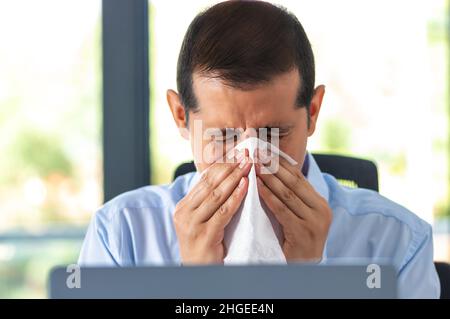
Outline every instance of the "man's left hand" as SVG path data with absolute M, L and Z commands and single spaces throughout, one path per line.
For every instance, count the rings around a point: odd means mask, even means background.
M 270 174 L 261 174 L 262 165 L 266 168 L 269 167 L 263 163 L 267 161 L 267 157 L 264 162 L 259 158 L 256 164 L 257 179 L 259 194 L 268 207 L 272 212 L 282 227 L 284 235 L 284 241 L 282 248 L 285 256 L 288 262 L 304 261 L 313 262 L 317 262 L 321 261 L 322 256 L 329 229 L 332 221 L 332 212 L 326 200 L 320 195 L 315 190 L 305 177 L 299 168 L 290 164 L 283 157 L 278 157 L 279 162 L 278 169 Z

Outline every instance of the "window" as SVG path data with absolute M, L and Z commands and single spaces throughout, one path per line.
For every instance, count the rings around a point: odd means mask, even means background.
M 48 272 L 54 265 L 74 262 L 77 258 L 85 228 L 92 214 L 101 204 L 103 197 L 101 169 L 101 71 L 100 66 L 101 4 L 99 0 L 67 1 L 47 0 L 39 1 L 21 0 L 0 2 L 0 147 L 0 269 L 0 297 L 45 297 Z

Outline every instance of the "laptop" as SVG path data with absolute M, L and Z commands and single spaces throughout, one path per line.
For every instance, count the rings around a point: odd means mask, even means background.
M 333 266 L 291 264 L 286 265 L 218 266 L 163 266 L 118 268 L 80 268 L 76 265 L 62 266 L 52 269 L 49 278 L 49 297 L 58 299 L 75 298 L 128 298 L 139 299 L 143 298 L 170 299 L 281 299 L 326 298 L 397 298 L 396 272 L 394 267 L 386 265 L 347 265 Z

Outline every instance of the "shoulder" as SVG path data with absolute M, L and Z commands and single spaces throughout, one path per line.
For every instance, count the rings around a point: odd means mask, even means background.
M 334 231 L 342 238 L 341 245 L 349 245 L 357 251 L 369 257 L 377 256 L 381 257 L 394 258 L 398 266 L 403 265 L 411 258 L 424 242 L 431 239 L 432 233 L 430 225 L 405 207 L 383 196 L 375 191 L 359 188 L 351 188 L 340 185 L 336 179 L 330 175 L 323 174 L 329 189 L 329 203 L 333 211 Z
M 95 256 L 105 251 L 104 256 L 108 256 L 118 265 L 136 265 L 146 263 L 164 263 L 174 260 L 174 249 L 176 242 L 172 221 L 173 210 L 178 201 L 184 197 L 194 174 L 187 174 L 176 179 L 173 183 L 166 185 L 156 185 L 148 186 L 124 193 L 107 202 L 97 211 L 93 217 L 84 242 L 84 247 L 80 259 L 84 261 L 97 260 Z
M 340 185 L 335 178 L 327 174 L 323 174 L 330 191 L 330 202 L 337 208 L 342 208 L 350 215 L 356 217 L 361 217 L 373 215 L 377 216 L 382 220 L 391 220 L 406 226 L 412 231 L 419 232 L 427 231 L 431 226 L 415 214 L 405 207 L 387 198 L 375 191 L 361 188 L 351 188 Z
M 145 186 L 119 195 L 106 203 L 95 213 L 104 219 L 109 220 L 126 211 L 147 210 L 154 210 L 159 211 L 174 207 L 185 195 L 189 186 L 189 184 L 195 173 L 191 173 L 178 177 L 175 181 L 170 184 L 154 185 Z

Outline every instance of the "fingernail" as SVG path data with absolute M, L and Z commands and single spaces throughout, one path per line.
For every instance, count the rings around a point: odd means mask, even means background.
M 238 187 L 238 188 L 242 188 L 244 186 L 245 182 L 245 181 L 244 177 L 241 177 Z
M 248 162 L 248 158 L 247 157 L 243 157 L 245 158 L 240 162 L 239 167 L 240 168 L 242 169 Z

